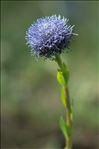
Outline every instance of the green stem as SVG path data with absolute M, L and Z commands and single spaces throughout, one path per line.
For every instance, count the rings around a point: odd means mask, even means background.
M 66 110 L 66 123 L 69 127 L 71 131 L 72 129 L 72 113 L 70 99 L 68 87 L 67 83 L 65 87 L 64 86 L 65 93 L 66 99 L 65 97 L 66 101 L 66 105 L 67 103 Z M 62 62 L 60 56 L 56 56 L 55 62 L 56 61 L 63 74 L 65 80 L 66 76 L 66 73 L 64 71 L 64 67 Z M 69 137 L 68 135 L 66 138 L 66 147 L 63 149 L 72 149 L 72 130 Z
M 65 90 L 67 98 L 65 99 L 67 99 L 66 103 L 67 101 L 67 105 L 66 116 L 66 122 L 67 124 L 71 129 L 72 130 L 72 123 L 71 110 L 71 105 L 70 100 L 68 87 L 66 87 Z M 69 137 L 67 137 L 66 149 L 72 149 L 72 131 L 71 132 L 71 133 Z

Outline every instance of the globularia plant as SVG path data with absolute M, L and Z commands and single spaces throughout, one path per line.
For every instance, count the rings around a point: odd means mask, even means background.
M 60 119 L 60 126 L 62 131 L 64 135 L 66 140 L 66 144 L 65 149 L 72 149 L 72 107 L 69 94 L 68 85 L 69 75 L 69 71 L 65 63 L 62 61 L 60 56 L 63 52 L 68 50 L 68 47 L 70 43 L 73 36 L 78 35 L 73 32 L 74 24 L 73 26 L 68 23 L 69 20 L 61 17 L 61 16 L 52 15 L 52 16 L 42 18 L 38 19 L 35 23 L 31 25 L 26 33 L 26 37 L 27 43 L 31 48 L 31 53 L 37 57 L 40 58 L 40 57 L 47 58 L 54 61 L 58 64 L 57 75 L 57 79 L 61 87 L 62 101 L 63 104 L 65 109 L 66 109 L 66 120 L 64 120 L 62 116 Z

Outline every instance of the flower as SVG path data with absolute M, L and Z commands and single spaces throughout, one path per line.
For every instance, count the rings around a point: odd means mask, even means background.
M 51 16 L 50 16 L 38 19 L 35 23 L 31 25 L 26 33 L 26 37 L 27 43 L 31 48 L 31 52 L 38 57 L 52 58 L 53 59 L 57 54 L 61 54 L 64 50 L 66 48 L 68 48 L 70 42 L 73 35 L 77 35 L 74 33 L 73 34 L 73 29 L 74 25 L 72 26 L 68 24 L 68 22 L 69 20 L 64 18 L 63 16 L 63 18 L 59 15 L 60 16 L 53 15 Z

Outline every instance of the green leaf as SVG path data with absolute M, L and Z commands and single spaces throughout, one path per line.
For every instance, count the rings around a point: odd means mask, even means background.
M 63 117 L 61 117 L 60 120 L 60 127 L 65 137 L 66 139 L 67 137 L 67 136 L 65 124 Z
M 66 138 L 71 136 L 71 129 L 66 123 L 63 118 L 62 116 L 60 119 L 60 127 L 65 137 Z
M 71 104 L 71 112 L 70 113 L 71 121 L 73 121 L 73 109 Z
M 63 86 L 65 85 L 65 80 L 62 72 L 58 70 L 57 75 L 57 79 L 60 85 Z
M 64 71 L 64 78 L 67 85 L 69 78 L 69 71 L 67 70 L 68 71 Z
M 66 65 L 63 61 L 63 69 L 67 71 L 68 70 Z
M 63 87 L 62 86 L 61 95 L 61 99 L 64 106 L 66 107 L 66 103 L 67 97 L 65 92 L 65 88 Z
M 63 72 L 65 73 L 63 73 L 65 80 L 65 81 L 67 85 L 69 78 L 69 71 L 65 63 L 63 63 Z

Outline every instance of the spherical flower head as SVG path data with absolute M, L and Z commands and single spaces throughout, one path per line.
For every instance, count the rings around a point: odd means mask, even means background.
M 59 16 L 54 15 L 52 16 L 38 19 L 35 23 L 31 25 L 26 33 L 26 37 L 27 43 L 31 48 L 31 53 L 37 56 L 38 57 L 53 58 L 51 59 L 55 58 L 55 56 L 62 53 L 67 48 L 68 48 L 70 42 L 73 36 L 77 34 L 73 33 L 73 29 L 74 25 L 72 26 L 68 24 L 68 21 L 70 20 L 63 18 L 65 17 L 61 18 L 60 14 Z

